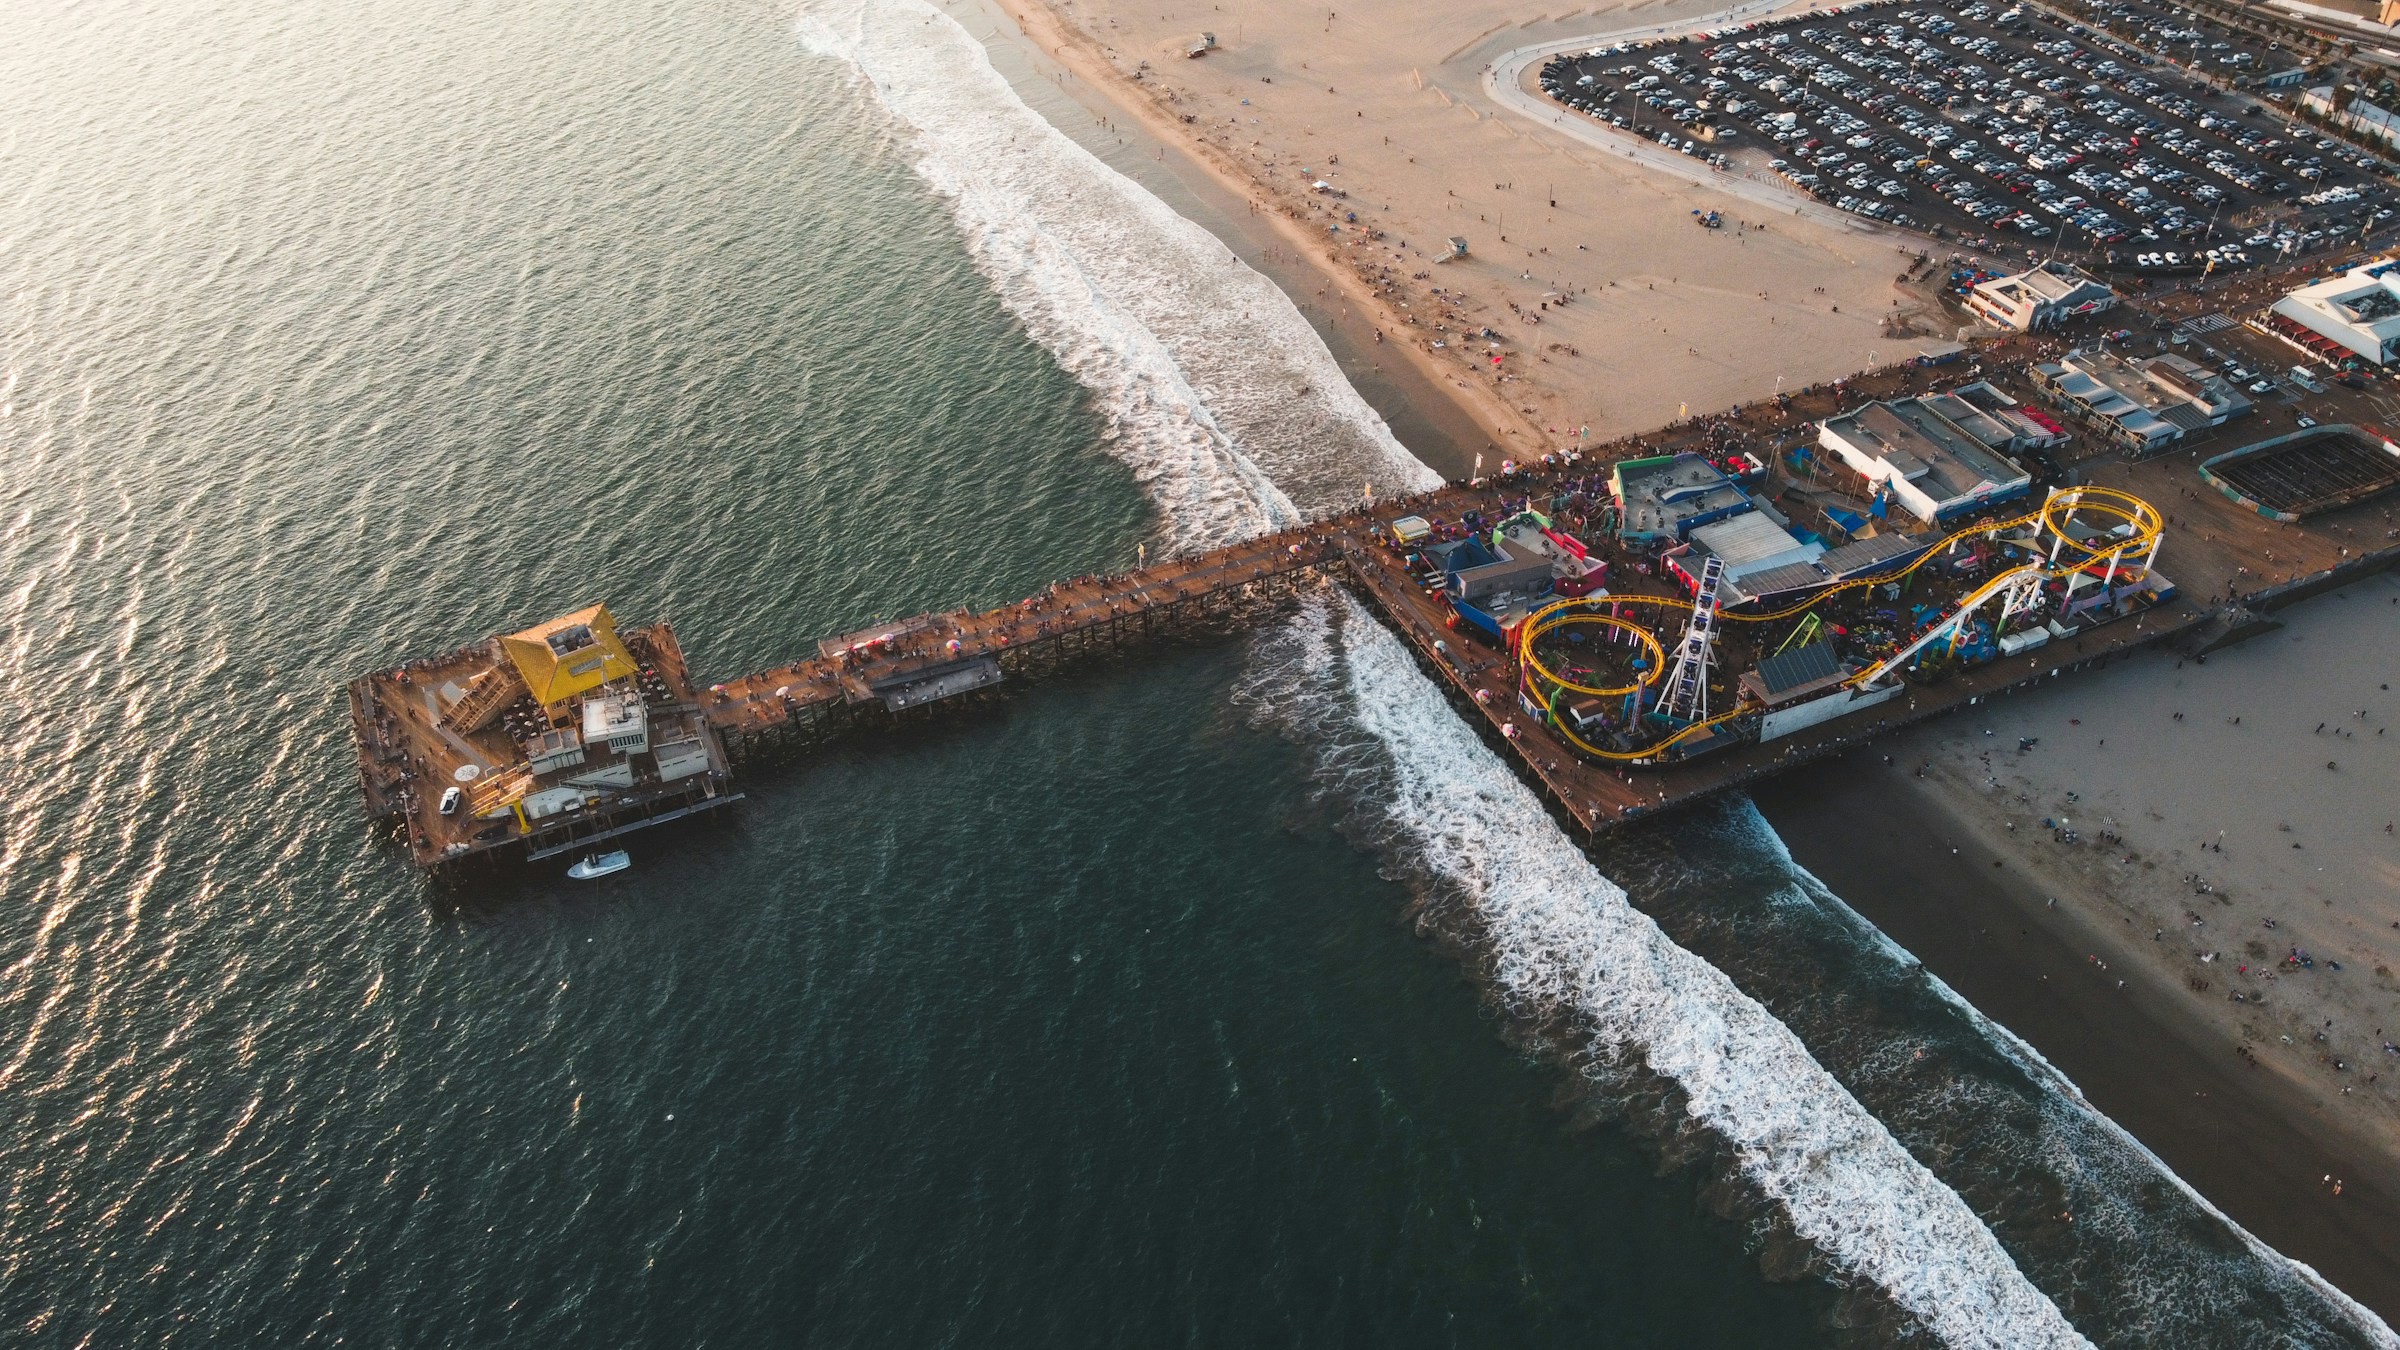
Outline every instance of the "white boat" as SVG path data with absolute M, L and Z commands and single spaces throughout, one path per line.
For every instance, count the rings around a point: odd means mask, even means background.
M 572 879 L 592 879 L 626 870 L 630 867 L 630 858 L 627 852 L 621 850 L 597 854 L 588 854 L 569 868 L 567 874 Z

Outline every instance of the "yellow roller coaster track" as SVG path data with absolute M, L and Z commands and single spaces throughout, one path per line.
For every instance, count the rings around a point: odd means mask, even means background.
M 1796 616 L 1845 591 L 1902 580 L 1961 539 L 2033 526 L 2038 542 L 2044 529 L 2057 538 L 2056 557 L 2041 558 L 1992 577 L 1952 608 L 1947 624 L 2029 573 L 2052 579 L 2147 553 L 2163 534 L 2163 517 L 2141 497 L 2106 487 L 2055 489 L 2039 509 L 2018 517 L 1976 525 L 1943 537 L 1904 569 L 1837 584 L 1796 605 L 1764 614 L 1720 612 L 1723 621 L 1763 623 Z M 1554 688 L 1599 697 L 1622 697 L 1654 682 L 1662 675 L 1663 652 L 1654 634 L 1600 607 L 1635 604 L 1688 610 L 1692 601 L 1681 597 L 1610 594 L 1563 600 L 1530 614 L 1520 630 L 1516 649 L 1520 666 Z M 1594 622 L 1634 633 L 1647 643 L 1654 658 L 1646 672 L 1631 685 L 1601 688 L 1570 681 L 1553 672 L 1534 654 L 1533 640 L 1558 627 L 1579 622 Z M 1591 744 L 1554 716 L 1550 728 L 1586 755 L 1611 762 L 1647 761 L 1685 740 L 1753 711 L 1745 704 L 1718 716 L 1689 724 L 1669 736 L 1635 751 L 1610 751 Z M 2110 542 L 2076 540 L 2067 528 L 2077 514 L 2088 511 L 2132 527 L 2126 536 Z M 1844 682 L 1846 688 L 1876 671 L 1872 667 Z

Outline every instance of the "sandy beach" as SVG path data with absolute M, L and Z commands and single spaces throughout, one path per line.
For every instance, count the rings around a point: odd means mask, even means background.
M 1258 198 L 1245 182 L 1214 168 L 1168 127 L 1143 118 L 1127 91 L 1084 79 L 1063 58 L 1080 52 L 1042 46 L 1024 36 L 1014 9 L 997 0 L 940 0 L 944 8 L 982 42 L 995 68 L 1037 112 L 1091 153 L 1212 234 L 1291 297 L 1334 355 L 1345 375 L 1416 455 L 1448 477 L 1466 477 L 1479 450 L 1492 441 L 1491 408 L 1427 362 L 1413 361 L 1374 341 L 1372 328 L 1344 327 L 1339 302 L 1327 308 L 1313 298 L 1329 278 L 1326 262 L 1296 248 L 1283 218 L 1251 209 Z
M 1892 742 L 1896 765 L 1926 767 L 1926 780 L 2006 856 L 2047 882 L 2118 955 L 2096 974 L 2130 980 L 2136 967 L 2177 996 L 2181 1016 L 2200 1018 L 2314 1113 L 2400 1154 L 2400 945 L 2400 738 L 2385 732 L 2400 722 L 2400 579 L 2387 574 L 2282 611 L 2285 628 L 2195 662 L 2157 651 L 2090 679 L 2045 686 Z
M 1836 768 L 1762 791 L 1759 801 L 1798 858 L 1980 1008 L 2036 1045 L 2109 1113 L 2244 1225 L 2390 1317 L 2400 1301 L 2400 1050 L 2400 859 L 2400 731 L 2400 578 L 2385 574 L 2280 611 L 2285 627 L 2196 662 L 2162 651 L 2010 697 L 1900 736 Z
M 1759 802 L 1798 858 L 1989 1016 L 2032 1042 L 2108 1113 L 2235 1219 L 2390 1317 L 2400 1308 L 2400 1095 L 2400 945 L 2400 752 L 2400 723 L 2398 579 L 2382 576 L 2284 611 L 2285 628 L 2197 663 L 2162 652 L 2002 700 L 1764 789 Z M 1697 22 L 1720 7 L 1635 5 L 1525 21 L 1494 2 L 1302 11 L 1241 3 L 951 0 L 1037 107 L 1218 236 L 1291 293 L 1366 394 L 1438 469 L 1458 475 L 1471 459 L 1635 432 L 1905 357 L 1886 320 L 1923 303 L 1895 282 L 1902 256 L 1889 237 L 1769 206 L 1753 185 L 1697 183 L 1688 164 L 1654 167 L 1589 128 L 1554 127 L 1504 104 L 1540 64 L 1525 49 L 1629 28 Z M 1741 228 L 1693 229 L 1691 211 L 1714 208 Z M 1452 234 L 1470 240 L 1465 261 L 1435 262 Z M 1220 45 L 1198 61 L 1184 53 L 1204 30 Z
M 1486 67 L 1509 52 L 1549 42 L 1700 21 L 1723 6 L 1605 8 L 1527 22 L 1501 3 L 1437 6 L 1419 1 L 1331 11 L 1189 1 L 1140 7 L 1111 0 L 1062 0 L 1054 8 L 1009 4 L 1001 10 L 1084 90 L 1209 172 L 1316 277 L 1292 294 L 1347 342 L 1389 365 L 1404 361 L 1468 408 L 1498 454 L 1648 429 L 1676 419 L 1907 357 L 1908 339 L 1887 337 L 1887 318 L 1920 315 L 1923 297 L 1896 284 L 1907 259 L 1883 232 L 1823 221 L 1754 184 L 1696 182 L 1636 160 L 1637 143 L 1600 144 L 1506 107 L 1486 87 Z M 1198 61 L 1185 55 L 1202 31 L 1215 32 L 1220 46 Z M 1728 229 L 1695 229 L 1694 210 L 1722 210 Z M 1440 262 L 1452 235 L 1468 240 L 1468 258 Z

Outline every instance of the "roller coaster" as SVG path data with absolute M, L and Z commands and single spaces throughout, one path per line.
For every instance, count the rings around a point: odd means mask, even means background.
M 1939 642 L 1955 653 L 1969 631 L 1969 619 L 1995 605 L 1994 630 L 2041 605 L 2053 583 L 2065 583 L 2058 600 L 2061 612 L 2072 612 L 2078 596 L 2094 590 L 2113 596 L 2120 585 L 2146 585 L 2164 536 L 2164 518 L 2147 501 L 2113 488 L 2087 487 L 2051 488 L 2039 509 L 2014 518 L 1977 524 L 1940 538 L 1904 568 L 1834 584 L 1797 604 L 1763 613 L 1716 612 L 1713 593 L 1703 590 L 1704 617 L 1725 623 L 1764 624 L 1810 613 L 1839 595 L 1869 587 L 1896 584 L 1966 541 L 2018 535 L 2032 560 L 1989 577 L 1894 651 L 1842 678 L 1834 688 L 1850 693 L 1875 689 Z M 1687 744 L 1765 711 L 1744 697 L 1730 710 L 1673 726 L 1661 738 L 1631 749 L 1610 749 L 1590 742 L 1560 710 L 1569 696 L 1624 701 L 1627 728 L 1642 725 L 1641 707 L 1666 670 L 1665 650 L 1654 626 L 1627 617 L 1627 609 L 1663 611 L 1662 623 L 1696 608 L 1686 597 L 1604 593 L 1557 601 L 1525 617 L 1513 643 L 1522 689 L 1550 729 L 1585 757 L 1610 762 L 1653 764 Z M 1536 649 L 1544 635 L 1575 629 L 1599 632 L 1604 643 L 1630 648 L 1630 677 L 1597 684 L 1589 672 L 1556 670 Z

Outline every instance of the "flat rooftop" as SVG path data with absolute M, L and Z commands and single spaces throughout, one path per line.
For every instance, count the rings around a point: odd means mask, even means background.
M 2040 301 L 2052 303 L 2068 298 L 2085 286 L 2107 287 L 2069 264 L 2049 262 L 1983 284 L 1998 289 L 2012 284 Z
M 1853 444 L 1881 445 L 1884 459 L 1905 473 L 1935 500 L 1944 501 L 1965 495 L 1981 483 L 2006 484 L 2022 479 L 2024 471 L 1948 424 L 1919 399 L 1872 403 L 1856 412 L 1829 420 L 1826 426 Z M 1921 476 L 1911 471 L 1921 466 L 1924 472 Z
M 1694 453 L 1623 461 L 1611 472 L 1622 493 L 1620 531 L 1629 534 L 1660 534 L 1674 531 L 1685 521 L 1702 516 L 1742 509 L 1750 503 L 1749 495 L 1707 459 Z

